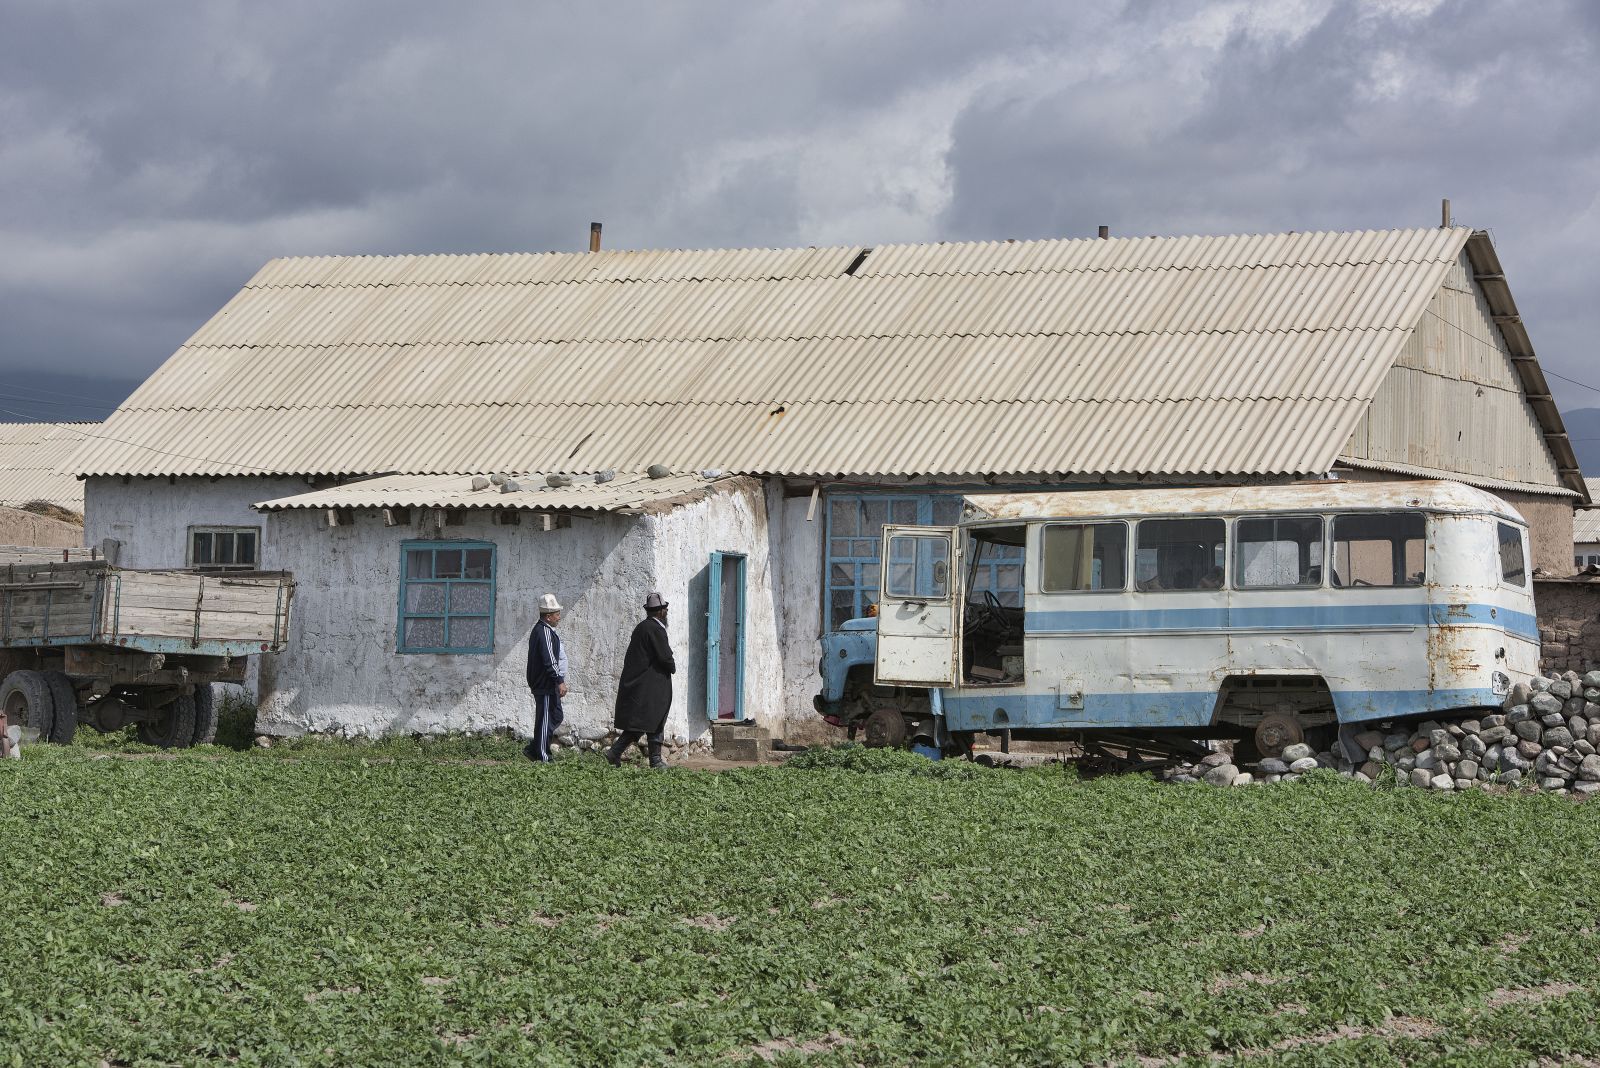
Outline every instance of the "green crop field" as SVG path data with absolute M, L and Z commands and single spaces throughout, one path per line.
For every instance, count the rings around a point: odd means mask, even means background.
M 1003 772 L 864 751 L 801 758 L 805 766 L 714 773 L 614 771 L 587 757 L 549 765 L 439 760 L 413 745 L 365 750 L 329 745 L 284 754 L 209 750 L 166 759 L 42 747 L 0 767 L 0 1064 L 834 1064 L 1477 1064 L 1584 1063 L 1600 1054 L 1599 807 L 1558 797 L 1378 791 L 1319 776 L 1291 785 L 1226 790 L 1111 778 L 1082 783 L 1060 768 Z

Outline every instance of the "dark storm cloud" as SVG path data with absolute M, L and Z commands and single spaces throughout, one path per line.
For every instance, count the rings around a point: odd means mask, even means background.
M 1203 14 L 1200 4 L 1144 4 L 1108 46 L 1127 50 L 1128 59 L 1041 90 L 1036 86 L 997 86 L 979 93 L 955 121 L 949 158 L 954 193 L 943 220 L 951 237 L 1089 235 L 1101 223 L 1122 234 L 1211 233 L 1410 226 L 1436 223 L 1441 197 L 1450 197 L 1457 222 L 1491 229 L 1542 360 L 1549 369 L 1600 386 L 1592 341 L 1597 316 L 1585 294 L 1600 263 L 1600 123 L 1600 18 L 1589 4 L 1462 3 L 1438 5 L 1307 5 L 1300 26 L 1251 27 L 1243 4 L 1219 40 L 1135 47 Z M 1600 405 L 1600 394 L 1556 381 L 1558 397 L 1572 407 Z
M 1103 221 L 1122 234 L 1430 225 L 1440 196 L 1452 196 L 1461 221 L 1493 227 L 1540 353 L 1551 368 L 1594 380 L 1586 340 L 1597 325 L 1584 293 L 1600 231 L 1594 114 L 1600 20 L 1586 3 L 1134 3 L 1118 5 L 916 2 L 530 5 L 391 2 L 164 5 L 11 0 L 0 20 L 0 389 L 27 367 L 136 381 L 168 354 L 268 258 L 287 254 L 529 250 L 584 247 L 589 219 L 604 219 L 608 246 L 775 245 L 1087 234 Z

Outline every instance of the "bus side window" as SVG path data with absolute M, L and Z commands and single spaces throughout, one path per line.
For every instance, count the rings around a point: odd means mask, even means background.
M 1236 524 L 1236 586 L 1240 588 L 1304 587 L 1321 585 L 1323 553 L 1323 521 L 1320 516 L 1302 517 L 1242 517 Z
M 1424 547 L 1426 520 L 1422 513 L 1398 512 L 1339 515 L 1333 519 L 1332 585 L 1348 587 L 1396 587 L 1421 585 L 1425 578 Z
M 1140 520 L 1137 530 L 1136 589 L 1153 591 L 1219 589 L 1223 585 L 1225 574 L 1223 565 L 1226 537 L 1226 522 L 1221 519 L 1158 519 Z
M 1521 588 L 1526 585 L 1526 571 L 1521 532 L 1518 528 L 1506 523 L 1498 523 L 1498 543 L 1502 582 Z
M 1043 592 L 1063 592 L 1121 590 L 1125 587 L 1127 526 L 1120 522 L 1077 524 L 1051 524 L 1044 528 L 1042 547 L 1043 562 L 1041 588 Z

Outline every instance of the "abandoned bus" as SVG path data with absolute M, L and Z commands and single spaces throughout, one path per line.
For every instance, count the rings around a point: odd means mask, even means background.
M 1264 756 L 1302 740 L 1326 746 L 1342 725 L 1498 706 L 1513 683 L 1534 675 L 1539 657 L 1525 521 L 1503 501 L 1484 491 L 1445 481 L 1323 482 L 1273 486 L 969 495 L 959 527 L 885 527 L 869 713 L 907 718 L 907 726 L 890 723 L 889 737 L 930 724 L 941 740 L 971 732 L 1009 732 L 1019 738 L 1062 738 L 1110 730 L 1195 737 L 1232 736 Z M 1014 558 L 1022 550 L 1022 605 L 1008 605 L 973 581 L 992 552 Z M 925 694 L 920 715 L 906 694 Z

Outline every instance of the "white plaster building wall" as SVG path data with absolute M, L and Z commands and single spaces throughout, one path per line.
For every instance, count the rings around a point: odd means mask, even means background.
M 567 609 L 561 629 L 574 669 L 565 709 L 569 726 L 596 731 L 609 727 L 621 660 L 646 591 L 659 588 L 672 603 L 671 638 L 680 666 L 669 733 L 681 741 L 705 734 L 706 570 L 713 548 L 747 553 L 745 712 L 781 732 L 787 724 L 819 723 L 813 712 L 820 619 L 821 521 L 807 522 L 808 497 L 785 498 L 779 481 L 755 482 L 653 516 L 574 519 L 572 527 L 545 532 L 530 517 L 520 526 L 500 526 L 485 515 L 442 530 L 441 539 L 492 541 L 498 548 L 494 655 L 395 654 L 401 541 L 429 539 L 417 528 L 386 528 L 376 511 L 357 512 L 354 526 L 329 528 L 322 511 L 259 514 L 249 505 L 305 491 L 301 479 L 241 477 L 217 479 L 91 479 L 86 489 L 86 536 L 90 545 L 108 536 L 122 541 L 124 567 L 184 567 L 190 525 L 262 527 L 262 567 L 294 572 L 297 590 L 289 647 L 276 656 L 252 658 L 250 689 L 258 696 L 262 733 L 418 733 L 504 729 L 531 734 L 533 709 L 525 687 L 525 642 L 539 594 L 554 591 Z
M 322 512 L 285 511 L 268 516 L 269 534 L 297 581 L 295 616 L 288 649 L 263 665 L 257 727 L 267 734 L 331 733 L 365 735 L 491 731 L 508 728 L 523 736 L 532 734 L 532 707 L 525 680 L 527 635 L 537 618 L 536 601 L 545 592 L 554 592 L 566 610 L 560 630 L 571 662 L 566 722 L 576 728 L 609 726 L 616 679 L 609 654 L 620 591 L 646 584 L 653 532 L 647 520 L 607 516 L 546 532 L 528 518 L 518 526 L 498 525 L 489 514 L 469 514 L 463 524 L 437 530 L 384 526 L 379 511 L 357 511 L 353 525 L 329 528 Z M 486 541 L 497 547 L 493 654 L 396 653 L 402 541 Z
M 188 531 L 191 526 L 233 526 L 262 528 L 261 567 L 272 570 L 284 567 L 261 514 L 251 510 L 254 503 L 305 492 L 310 488 L 303 479 L 244 476 L 215 479 L 203 478 L 141 478 L 97 477 L 86 480 L 84 544 L 97 547 L 104 538 L 114 538 L 122 543 L 119 565 L 134 568 L 187 567 Z
M 310 488 L 303 479 L 291 477 L 242 476 L 218 478 L 145 478 L 97 477 L 86 480 L 83 544 L 96 548 L 108 537 L 122 543 L 117 563 L 128 568 L 180 568 L 188 565 L 189 530 L 191 526 L 255 527 L 261 531 L 258 541 L 261 567 L 267 570 L 292 569 L 273 540 L 265 517 L 251 508 L 254 503 L 305 492 Z M 278 656 L 251 656 L 241 696 L 253 701 L 260 692 L 260 672 Z
M 667 732 L 676 742 L 697 738 L 708 730 L 704 711 L 706 570 L 711 548 L 745 552 L 748 556 L 746 707 L 755 712 L 773 703 L 779 664 L 770 587 L 759 579 L 766 564 L 764 501 L 755 483 L 657 515 L 574 519 L 571 527 L 544 532 L 531 516 L 518 526 L 500 526 L 485 514 L 433 534 L 417 528 L 385 528 L 377 511 L 356 512 L 354 525 L 329 528 L 321 512 L 279 512 L 268 517 L 268 532 L 282 560 L 296 574 L 297 598 L 289 648 L 263 666 L 258 729 L 269 734 L 335 733 L 347 735 L 511 731 L 532 734 L 532 703 L 525 685 L 526 643 L 540 594 L 554 592 L 565 608 L 560 631 L 571 661 L 565 725 L 595 735 L 610 728 L 621 661 L 647 591 L 659 588 L 673 605 L 670 636 L 679 666 Z M 485 541 L 497 546 L 494 654 L 396 654 L 402 542 L 418 540 Z
M 779 631 L 782 654 L 783 690 L 781 700 L 788 721 L 786 731 L 792 740 L 822 740 L 830 730 L 815 713 L 812 701 L 822 682 L 817 670 L 821 636 L 823 511 L 820 505 L 815 519 L 808 521 L 809 497 L 784 497 L 779 484 L 769 491 L 769 506 L 779 532 L 780 562 L 775 569 L 774 593 L 779 607 Z
M 627 593 L 632 597 L 631 617 L 625 609 L 615 618 L 639 620 L 644 591 L 657 588 L 670 603 L 669 634 L 678 668 L 672 713 L 666 732 L 674 737 L 695 739 L 709 731 L 706 709 L 708 599 L 710 552 L 720 550 L 745 554 L 746 582 L 744 688 L 744 715 L 768 725 L 783 716 L 782 658 L 773 585 L 766 493 L 758 480 L 746 479 L 737 489 L 722 492 L 651 518 L 655 531 L 655 586 Z M 619 665 L 630 628 L 620 631 L 613 661 Z

